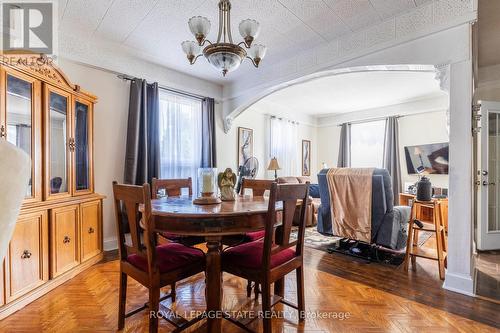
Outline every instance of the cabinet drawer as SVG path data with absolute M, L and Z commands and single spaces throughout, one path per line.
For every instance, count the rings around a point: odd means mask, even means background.
M 78 239 L 79 235 L 78 231 L 79 215 L 79 205 L 73 205 L 51 210 L 51 219 L 50 223 L 51 227 L 51 277 L 54 278 L 70 270 L 79 264 L 80 260 L 79 251 L 79 244 Z
M 5 262 L 5 299 L 7 303 L 12 301 L 43 284 L 48 280 L 48 226 L 47 211 L 22 216 L 18 219 L 12 239 L 9 245 L 8 251 Z
M 81 236 L 81 260 L 82 262 L 93 257 L 101 252 L 101 203 L 99 200 L 94 202 L 84 203 L 80 205 L 81 221 L 80 219 L 81 228 L 80 232 Z

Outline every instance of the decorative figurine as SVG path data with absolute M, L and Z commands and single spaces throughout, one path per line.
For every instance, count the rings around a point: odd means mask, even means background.
M 222 201 L 235 201 L 235 193 L 234 189 L 236 182 L 236 174 L 234 174 L 231 168 L 227 168 L 224 172 L 219 173 L 218 178 L 218 185 L 221 191 L 221 197 Z

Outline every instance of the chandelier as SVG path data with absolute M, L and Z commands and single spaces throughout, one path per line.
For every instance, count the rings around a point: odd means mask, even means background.
M 199 57 L 203 55 L 213 67 L 222 72 L 223 76 L 237 69 L 241 64 L 245 58 L 249 58 L 257 69 L 261 61 L 265 56 L 267 50 L 266 46 L 253 43 L 260 31 L 260 25 L 257 21 L 250 19 L 243 20 L 239 26 L 239 31 L 244 40 L 237 45 L 233 41 L 231 31 L 231 23 L 230 19 L 231 4 L 229 0 L 220 0 L 218 5 L 219 9 L 219 28 L 217 42 L 213 43 L 206 39 L 210 31 L 211 25 L 210 21 L 205 17 L 197 16 L 191 18 L 188 23 L 190 30 L 197 41 L 184 41 L 181 45 L 191 65 L 193 65 Z

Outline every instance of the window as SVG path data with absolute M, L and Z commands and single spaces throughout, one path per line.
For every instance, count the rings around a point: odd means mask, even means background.
M 281 167 L 280 174 L 284 176 L 294 176 L 298 175 L 297 168 L 300 159 L 298 156 L 298 145 L 297 141 L 298 135 L 298 124 L 292 121 L 271 117 L 270 122 L 270 158 L 276 157 L 279 165 Z
M 385 120 L 378 121 L 373 121 L 355 124 L 351 124 L 351 167 L 358 168 L 363 168 L 367 167 L 374 168 L 381 168 L 383 164 L 384 141 L 385 137 Z
M 159 122 L 160 150 L 160 178 L 186 178 L 191 177 L 193 181 L 193 193 L 196 193 L 197 183 L 197 171 L 201 164 L 202 148 L 202 120 L 201 101 L 197 99 L 187 97 L 164 91 L 160 91 L 160 109 Z

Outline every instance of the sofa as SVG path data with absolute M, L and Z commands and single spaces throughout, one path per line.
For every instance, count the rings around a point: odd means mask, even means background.
M 310 184 L 310 194 L 306 210 L 306 227 L 317 226 L 317 217 L 318 209 L 320 205 L 319 190 L 315 188 L 319 186 L 316 184 Z M 302 184 L 307 182 L 311 183 L 311 178 L 302 176 L 300 177 L 279 177 L 276 181 L 280 184 Z M 294 225 L 298 225 L 300 218 L 300 209 L 299 206 L 296 210 L 294 218 Z M 315 195 L 316 192 L 319 195 Z
M 394 196 L 392 186 L 392 181 L 388 171 L 384 169 L 375 169 L 372 178 L 372 198 L 371 221 L 371 243 L 395 250 L 400 250 L 406 248 L 407 234 L 407 230 L 410 214 L 410 208 L 405 206 L 394 206 Z M 328 185 L 327 176 L 329 169 L 322 169 L 318 175 L 319 188 L 320 192 L 320 205 L 318 209 L 318 222 L 317 229 L 320 233 L 328 235 L 334 235 L 332 224 L 330 193 Z

